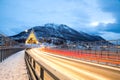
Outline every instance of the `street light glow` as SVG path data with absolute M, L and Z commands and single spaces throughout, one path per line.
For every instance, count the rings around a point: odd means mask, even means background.
M 25 32 L 28 32 L 28 30 L 25 30 Z

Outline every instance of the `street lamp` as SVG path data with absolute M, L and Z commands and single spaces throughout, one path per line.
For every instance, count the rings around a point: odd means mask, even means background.
M 25 30 L 26 34 L 28 31 L 29 30 Z
M 26 28 L 25 33 L 25 35 L 26 39 L 25 40 L 27 39 L 27 35 L 28 31 Z M 25 41 L 25 42 L 26 42 L 27 41 Z

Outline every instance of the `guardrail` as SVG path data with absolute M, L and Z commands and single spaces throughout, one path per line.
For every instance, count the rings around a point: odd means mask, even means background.
M 68 80 L 70 79 L 66 77 L 62 74 L 58 72 L 45 63 L 39 60 L 39 58 L 34 56 L 34 53 L 31 53 L 31 54 L 27 51 L 29 50 L 28 48 L 25 52 L 25 60 L 26 64 L 29 77 L 30 80 Z
M 23 50 L 23 48 L 0 48 L 0 62 L 1 62 L 7 58 L 11 55 L 19 51 Z

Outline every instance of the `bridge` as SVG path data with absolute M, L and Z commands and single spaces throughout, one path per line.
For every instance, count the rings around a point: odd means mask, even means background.
M 35 46 L 30 45 L 29 47 L 24 45 L 24 47 L 22 44 L 22 46 L 18 44 L 6 45 L 0 46 L 0 66 L 2 66 L 1 62 L 2 63 L 5 63 L 3 62 L 7 61 L 8 57 L 11 57 L 11 55 L 15 55 L 14 53 L 19 54 L 15 52 L 17 52 L 22 50 L 26 51 L 24 53 L 25 66 L 27 71 L 26 75 L 28 75 L 29 80 L 118 80 L 120 75 L 120 40 L 115 40 L 111 41 L 106 41 L 88 42 L 82 42 L 66 44 L 58 46 L 42 46 L 39 44 L 37 44 L 37 47 Z M 12 56 L 14 63 L 16 63 L 16 61 L 14 61 L 14 56 L 13 58 Z M 9 72 L 5 72 L 9 75 Z M 12 61 L 11 65 L 13 63 Z M 19 64 L 18 62 L 17 66 Z M 0 69 L 1 71 L 1 67 Z
M 57 55 L 53 53 L 49 53 L 42 50 L 38 48 L 33 48 L 35 49 L 28 49 L 25 54 L 25 59 L 30 75 L 31 80 L 83 80 L 81 79 L 88 80 L 117 80 L 119 78 L 120 74 L 120 69 L 119 69 L 120 63 L 120 62 L 116 64 L 118 65 L 119 65 L 119 66 L 114 67 L 103 65 L 102 65 L 95 63 L 91 63 L 93 60 L 91 62 L 89 61 L 85 61 L 78 59 L 73 58 L 64 56 L 62 55 L 58 55 L 57 53 Z

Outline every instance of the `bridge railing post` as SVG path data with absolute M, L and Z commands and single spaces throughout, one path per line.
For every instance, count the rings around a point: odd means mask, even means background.
M 40 68 L 40 76 L 41 80 L 44 80 L 44 70 L 41 66 Z

